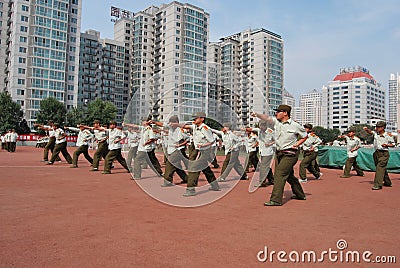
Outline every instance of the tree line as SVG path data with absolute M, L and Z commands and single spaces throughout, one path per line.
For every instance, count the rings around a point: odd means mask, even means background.
M 87 125 L 91 125 L 95 119 L 105 123 L 114 120 L 117 113 L 117 109 L 115 105 L 109 101 L 104 101 L 100 99 L 96 99 L 95 101 L 89 102 L 87 106 L 78 106 L 68 111 L 63 103 L 54 98 L 50 97 L 42 100 L 36 118 L 38 124 L 47 124 L 50 119 L 62 126 L 75 126 L 82 123 Z M 11 95 L 7 92 L 0 92 L 0 132 L 2 133 L 6 132 L 10 129 L 15 129 L 18 134 L 29 134 L 31 131 L 26 121 L 23 117 L 23 111 L 18 103 L 12 100 Z

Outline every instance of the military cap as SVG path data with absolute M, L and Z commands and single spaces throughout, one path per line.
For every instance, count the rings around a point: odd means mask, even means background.
M 313 127 L 313 125 L 309 123 L 307 123 L 302 126 L 305 128 L 312 129 Z
M 281 112 L 279 111 L 290 113 L 291 111 L 291 106 L 287 105 L 279 105 L 277 109 L 274 109 L 274 111 Z
M 384 127 L 385 128 L 386 127 L 386 123 L 383 121 L 379 121 L 376 123 L 376 127 Z
M 198 117 L 202 118 L 205 118 L 206 116 L 207 115 L 203 112 L 197 112 L 191 117 L 196 118 L 200 118 Z

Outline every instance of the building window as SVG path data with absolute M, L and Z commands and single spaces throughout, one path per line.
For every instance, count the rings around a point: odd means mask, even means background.
M 29 11 L 29 7 L 28 6 L 22 5 L 21 9 L 23 10 L 21 11 Z
M 19 63 L 26 63 L 26 58 L 19 57 Z
M 26 26 L 20 26 L 20 31 L 23 32 L 27 32 L 28 31 L 28 27 Z
M 22 68 L 18 68 L 18 74 L 25 74 L 26 73 L 26 69 Z
M 20 42 L 26 43 L 27 41 L 27 37 L 21 36 L 20 37 Z
M 19 47 L 19 52 L 24 53 L 26 53 L 27 49 L 28 48 L 23 47 Z
M 72 0 L 72 4 L 78 5 L 78 0 Z
M 25 91 L 26 90 L 18 89 L 17 90 L 17 95 L 19 95 L 23 96 Z
M 17 83 L 20 85 L 25 85 L 25 79 L 18 79 Z
M 21 15 L 21 21 L 26 22 L 28 22 L 28 17 L 26 16 Z

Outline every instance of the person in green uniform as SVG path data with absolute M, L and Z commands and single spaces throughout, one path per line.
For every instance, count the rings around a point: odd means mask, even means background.
M 204 112 L 198 112 L 193 116 L 194 120 L 192 125 L 184 125 L 183 127 L 192 131 L 193 135 L 193 143 L 194 147 L 192 151 L 189 156 L 188 178 L 187 189 L 183 196 L 193 196 L 197 194 L 195 188 L 197 185 L 199 176 L 201 171 L 203 172 L 210 186 L 209 190 L 216 191 L 221 191 L 215 176 L 208 164 L 212 162 L 214 156 L 211 152 L 211 145 L 215 142 L 215 138 L 214 138 L 210 129 L 204 122 L 206 115 Z M 197 157 L 199 155 L 198 159 L 192 157 Z
M 299 147 L 307 138 L 307 133 L 301 125 L 290 118 L 291 106 L 287 105 L 279 105 L 277 109 L 275 109 L 275 119 L 265 114 L 260 114 L 252 111 L 251 115 L 260 119 L 274 124 L 276 151 L 275 171 L 274 180 L 274 187 L 269 201 L 264 203 L 265 206 L 281 206 L 282 204 L 284 187 L 286 182 L 287 181 L 291 186 L 293 194 L 292 199 L 307 200 L 301 185 L 298 180 L 294 175 L 293 167 L 297 162 L 299 154 Z
M 72 158 L 68 152 L 67 147 L 66 134 L 59 124 L 55 123 L 53 127 L 55 134 L 54 134 L 56 139 L 55 143 L 56 143 L 52 156 L 50 160 L 47 164 L 48 165 L 53 165 L 59 155 L 60 151 L 64 157 L 68 163 L 68 164 L 72 164 Z
M 259 182 L 253 187 L 266 187 L 274 184 L 274 176 L 272 171 L 271 164 L 275 154 L 275 134 L 273 130 L 268 127 L 268 123 L 265 121 L 259 121 L 259 128 L 246 128 L 247 131 L 253 131 L 257 133 L 257 143 L 259 150 L 260 159 L 260 163 L 257 168 L 259 172 Z
M 78 166 L 78 160 L 80 155 L 84 153 L 84 156 L 91 165 L 93 165 L 93 160 L 91 156 L 90 156 L 88 152 L 89 144 L 90 140 L 93 138 L 93 134 L 87 129 L 86 130 L 85 125 L 81 124 L 77 127 L 79 128 L 71 127 L 63 127 L 66 129 L 71 131 L 78 132 L 78 135 L 76 145 L 78 148 L 74 151 L 73 155 L 72 164 L 71 168 L 77 168 Z
M 49 120 L 47 125 L 38 124 L 34 124 L 34 127 L 45 131 L 48 133 L 49 139 L 47 143 L 44 148 L 43 157 L 42 163 L 43 162 L 48 162 L 48 160 L 49 150 L 53 155 L 54 148 L 56 143 L 55 132 L 53 128 L 54 124 L 55 123 L 51 120 Z M 61 161 L 60 157 L 58 156 L 56 159 L 56 161 Z
M 394 138 L 385 131 L 386 125 L 385 121 L 378 121 L 375 127 L 375 131 L 372 131 L 366 127 L 363 128 L 367 133 L 374 136 L 374 144 L 375 152 L 373 153 L 373 157 L 376 168 L 374 183 L 372 190 L 381 190 L 383 186 L 392 187 L 392 183 L 388 175 L 387 169 L 387 165 L 389 160 L 389 148 L 395 146 Z
M 222 139 L 222 143 L 225 149 L 225 159 L 221 171 L 221 176 L 216 181 L 225 181 L 231 170 L 235 168 L 236 173 L 241 176 L 240 180 L 248 180 L 247 174 L 246 174 L 242 165 L 239 160 L 239 147 L 241 144 L 241 139 L 231 131 L 231 127 L 232 127 L 231 123 L 224 123 L 222 130 L 217 130 L 210 128 L 213 133 L 219 135 Z
M 124 138 L 124 136 L 121 130 L 117 128 L 117 124 L 114 120 L 109 123 L 108 138 L 108 147 L 109 151 L 106 156 L 104 165 L 104 169 L 102 173 L 103 174 L 111 174 L 111 170 L 113 161 L 116 160 L 126 169 L 126 171 L 130 173 L 130 170 L 124 158 L 121 153 L 121 142 Z
M 307 182 L 306 173 L 306 169 L 318 180 L 320 179 L 321 173 L 315 169 L 316 164 L 316 159 L 318 155 L 318 147 L 323 141 L 317 136 L 313 130 L 313 126 L 308 123 L 303 126 L 307 133 L 308 137 L 305 142 L 301 146 L 303 154 L 303 159 L 300 164 L 299 170 L 300 182 Z
M 150 121 L 150 123 L 162 127 L 165 132 L 166 130 L 168 134 L 164 138 L 164 144 L 163 146 L 164 154 L 166 157 L 166 163 L 164 175 L 164 183 L 160 186 L 164 187 L 173 186 L 173 174 L 176 172 L 181 179 L 182 184 L 187 182 L 187 176 L 186 172 L 182 168 L 182 162 L 186 162 L 187 158 L 182 154 L 182 149 L 185 148 L 188 141 L 188 137 L 184 132 L 184 130 L 179 127 L 179 117 L 175 115 L 170 117 L 168 125 L 161 122 Z
M 350 128 L 347 134 L 348 135 L 342 135 L 337 137 L 340 138 L 345 138 L 346 140 L 347 153 L 348 157 L 346 161 L 345 167 L 344 170 L 344 174 L 339 177 L 342 178 L 347 178 L 351 177 L 350 173 L 352 166 L 356 171 L 358 176 L 364 176 L 364 172 L 363 171 L 359 166 L 356 159 L 358 155 L 358 150 L 361 146 L 361 140 L 357 137 L 355 135 L 355 130 L 354 128 Z

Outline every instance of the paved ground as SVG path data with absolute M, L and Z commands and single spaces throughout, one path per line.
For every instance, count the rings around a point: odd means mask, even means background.
M 245 267 L 292 267 L 399 267 L 395 264 L 359 263 L 330 262 L 328 254 L 323 255 L 323 263 L 292 263 L 287 255 L 281 257 L 288 260 L 289 264 L 281 264 L 274 253 L 273 261 L 259 262 L 256 255 L 267 246 L 269 256 L 272 251 L 284 251 L 294 259 L 297 251 L 301 255 L 306 251 L 315 251 L 319 260 L 323 251 L 337 251 L 345 257 L 349 251 L 372 251 L 368 259 L 375 260 L 375 256 L 395 256 L 400 264 L 399 244 L 400 240 L 400 180 L 400 174 L 391 174 L 394 187 L 376 191 L 370 190 L 374 174 L 366 172 L 366 176 L 340 179 L 341 170 L 322 169 L 324 175 L 320 181 L 311 180 L 303 185 L 307 196 L 307 201 L 290 200 L 290 187 L 285 188 L 285 204 L 281 207 L 264 207 L 263 202 L 267 201 L 272 188 L 262 188 L 253 193 L 248 193 L 249 181 L 240 181 L 229 193 L 219 200 L 208 205 L 195 208 L 182 208 L 170 206 L 153 199 L 142 190 L 117 163 L 112 175 L 89 172 L 89 165 L 82 156 L 78 169 L 71 169 L 65 162 L 47 166 L 40 162 L 42 150 L 31 147 L 18 147 L 15 154 L 0 151 L 0 267 L 7 267 Z M 347 242 L 347 248 L 339 251 L 337 243 L 341 238 Z M 336 255 L 331 252 L 332 261 Z M 260 253 L 261 260 L 266 256 Z

